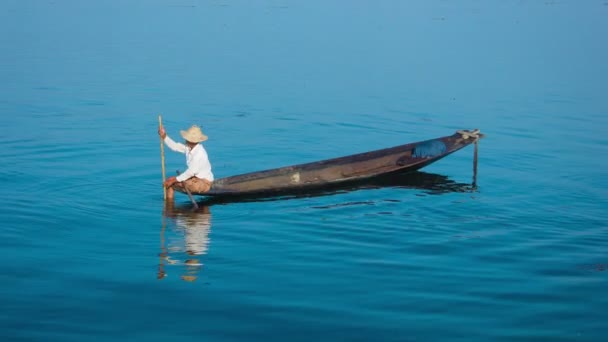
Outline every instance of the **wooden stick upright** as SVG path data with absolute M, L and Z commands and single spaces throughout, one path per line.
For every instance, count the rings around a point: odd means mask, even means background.
M 163 190 L 164 200 L 168 199 L 167 198 L 167 191 L 165 185 L 164 187 L 164 183 L 166 180 L 165 162 L 164 145 L 163 139 L 164 138 L 160 137 L 160 142 L 161 160 L 162 170 Z M 158 116 L 159 124 L 159 129 L 162 128 L 162 119 L 161 115 Z
M 478 144 L 479 138 L 475 141 L 474 146 L 474 154 L 473 173 L 473 188 L 476 188 L 477 186 L 477 180 L 478 160 Z

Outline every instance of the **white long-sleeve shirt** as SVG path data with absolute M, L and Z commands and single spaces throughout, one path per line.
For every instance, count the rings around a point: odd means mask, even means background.
M 194 148 L 191 149 L 187 146 L 181 143 L 177 143 L 174 141 L 167 135 L 164 140 L 166 144 L 171 150 L 185 154 L 188 169 L 184 172 L 175 178 L 179 183 L 192 177 L 196 177 L 201 179 L 205 179 L 212 182 L 214 178 L 211 168 L 207 152 L 201 144 L 197 144 Z

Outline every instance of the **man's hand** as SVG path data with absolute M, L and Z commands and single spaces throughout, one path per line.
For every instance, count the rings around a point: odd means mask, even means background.
M 163 185 L 167 188 L 168 188 L 174 185 L 177 181 L 176 177 L 169 177 L 164 183 Z
M 160 128 L 159 126 L 158 132 L 159 136 L 163 139 L 165 139 L 166 135 L 167 135 L 165 130 L 163 126 L 161 126 Z

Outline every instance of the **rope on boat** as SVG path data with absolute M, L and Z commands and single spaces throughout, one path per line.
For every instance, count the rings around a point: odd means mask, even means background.
M 479 129 L 475 129 L 471 131 L 469 130 L 458 130 L 457 133 L 461 135 L 465 140 L 471 138 L 477 140 L 479 140 L 482 136 L 482 135 Z

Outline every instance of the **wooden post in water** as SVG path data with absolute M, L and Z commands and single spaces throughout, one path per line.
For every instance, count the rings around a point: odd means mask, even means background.
M 478 143 L 479 139 L 478 137 L 474 144 L 474 156 L 473 175 L 473 189 L 475 189 L 477 185 L 477 179 L 478 159 Z
M 160 137 L 160 142 L 161 160 L 162 174 L 163 186 L 163 190 L 164 200 L 168 199 L 167 198 L 167 191 L 165 185 L 164 187 L 164 183 L 166 180 L 165 162 L 164 145 L 163 139 L 164 138 Z M 159 124 L 159 129 L 162 128 L 162 119 L 161 115 L 158 116 Z

